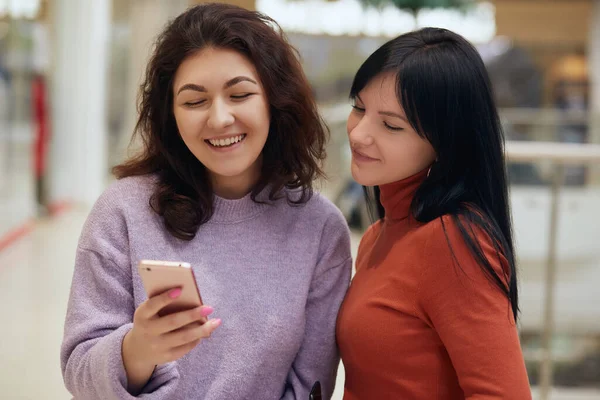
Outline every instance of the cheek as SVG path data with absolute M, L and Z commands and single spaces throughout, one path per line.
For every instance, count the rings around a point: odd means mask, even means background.
M 192 138 L 198 136 L 201 132 L 203 124 L 203 116 L 198 112 L 195 113 L 187 110 L 177 110 L 174 115 L 176 121 L 177 127 L 181 136 L 184 140 L 187 138 Z
M 268 133 L 270 122 L 269 104 L 263 101 L 257 101 L 251 103 L 245 104 L 238 109 L 236 113 L 237 119 L 245 125 L 261 133 Z
M 436 154 L 434 149 L 432 145 L 427 141 L 421 138 L 416 135 L 417 137 L 414 138 L 414 143 L 413 145 L 417 160 L 416 161 L 421 165 L 425 167 L 430 165 L 434 162 L 436 158 Z
M 437 159 L 437 155 L 432 145 L 428 143 L 427 142 L 425 148 L 424 152 L 425 151 L 427 155 L 427 161 L 428 165 L 429 165 L 433 164 L 436 160 Z
M 263 98 L 261 102 L 261 104 L 260 108 L 257 112 L 259 122 L 267 132 L 268 133 L 271 118 L 270 111 L 270 107 L 268 102 Z
M 431 165 L 435 159 L 435 153 L 431 145 L 418 137 L 407 137 L 406 140 L 397 141 L 396 143 L 380 143 L 379 148 L 383 155 L 387 165 L 393 171 L 397 171 L 402 174 L 409 176 L 419 172 Z

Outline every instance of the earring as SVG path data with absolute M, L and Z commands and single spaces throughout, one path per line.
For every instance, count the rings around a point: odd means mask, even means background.
M 436 159 L 431 165 L 428 170 L 427 175 L 427 177 L 429 177 L 433 166 L 438 161 L 437 158 Z

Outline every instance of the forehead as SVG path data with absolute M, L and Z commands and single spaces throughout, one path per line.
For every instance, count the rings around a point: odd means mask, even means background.
M 242 75 L 252 78 L 258 82 L 258 78 L 256 70 L 254 66 L 250 60 L 241 54 L 233 50 L 228 49 L 206 48 L 190 55 L 183 61 L 177 70 L 175 76 L 175 87 L 182 84 L 191 83 L 195 83 L 200 84 L 206 87 L 213 86 L 220 86 L 225 82 L 235 77 Z
M 372 103 L 375 105 L 388 106 L 386 107 L 396 109 L 401 108 L 397 98 L 396 85 L 397 80 L 395 74 L 391 73 L 385 73 L 376 76 L 367 84 L 359 94 L 359 95 L 363 101 Z

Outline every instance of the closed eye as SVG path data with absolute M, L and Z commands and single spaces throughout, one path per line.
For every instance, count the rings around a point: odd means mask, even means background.
M 206 102 L 206 100 L 201 100 L 193 102 L 188 102 L 184 103 L 185 106 L 190 107 L 194 107 L 199 106 Z
M 401 127 L 398 127 L 392 126 L 385 122 L 384 123 L 385 127 L 389 130 L 394 131 L 401 131 L 405 129 Z
M 256 93 L 245 93 L 247 94 L 235 95 L 231 95 L 231 98 L 237 100 L 239 100 L 247 98 L 255 94 Z
M 365 111 L 365 108 L 362 108 L 356 105 L 352 105 L 352 108 L 356 111 L 362 113 L 366 112 Z

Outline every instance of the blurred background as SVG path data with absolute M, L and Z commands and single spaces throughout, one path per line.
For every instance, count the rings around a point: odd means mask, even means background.
M 330 180 L 320 183 L 321 190 L 339 206 L 352 228 L 354 250 L 367 224 L 360 188 L 350 179 L 345 120 L 351 108 L 347 99 L 352 77 L 363 60 L 382 43 L 404 32 L 426 26 L 446 27 L 464 36 L 477 46 L 489 70 L 507 139 L 513 217 L 521 279 L 521 338 L 535 399 L 600 399 L 600 46 L 600 0 L 233 0 L 225 2 L 264 12 L 278 21 L 299 53 L 332 134 L 326 167 Z M 110 167 L 125 159 L 136 116 L 136 93 L 153 40 L 166 22 L 200 0 L 0 0 L 0 322 L 0 399 L 70 399 L 61 381 L 59 351 L 78 235 L 91 205 L 111 180 Z M 340 370 L 336 399 L 340 399 L 344 370 Z

